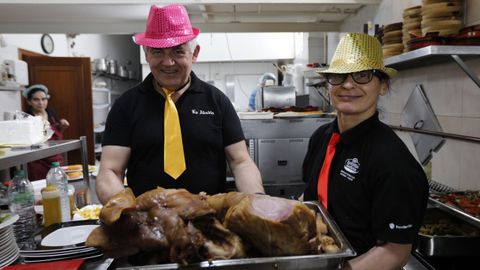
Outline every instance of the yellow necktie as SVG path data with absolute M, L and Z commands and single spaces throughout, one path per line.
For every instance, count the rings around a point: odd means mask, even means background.
M 164 115 L 164 171 L 173 178 L 176 179 L 184 172 L 186 168 L 180 123 L 178 113 L 174 102 L 171 95 L 175 92 L 165 88 L 162 89 L 166 97 Z

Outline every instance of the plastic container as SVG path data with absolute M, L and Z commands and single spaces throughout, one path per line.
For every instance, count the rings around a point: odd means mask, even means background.
M 47 187 L 43 188 L 41 192 L 42 197 L 43 211 L 43 215 L 44 227 L 48 227 L 49 225 L 57 223 L 61 223 L 62 219 L 61 212 L 61 200 L 60 193 L 57 187 L 52 184 L 48 184 Z
M 59 162 L 52 162 L 52 168 L 48 172 L 46 177 L 47 185 L 51 184 L 55 186 L 58 190 L 60 194 L 61 216 L 62 222 L 67 222 L 71 220 L 69 197 L 68 196 L 68 179 L 66 174 L 60 167 Z
M 23 170 L 17 170 L 8 191 L 9 205 L 10 211 L 19 215 L 19 219 L 13 224 L 13 229 L 17 244 L 21 249 L 24 248 L 28 249 L 35 247 L 33 236 L 36 229 L 36 223 L 34 205 L 34 191 L 33 186 L 30 181 L 26 178 Z

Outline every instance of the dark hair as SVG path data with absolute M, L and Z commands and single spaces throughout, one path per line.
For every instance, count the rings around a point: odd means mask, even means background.
M 380 70 L 375 70 L 378 71 L 373 74 L 378 77 L 380 81 L 381 82 L 385 82 L 387 85 L 387 89 L 390 90 L 391 83 L 391 79 L 389 75 Z

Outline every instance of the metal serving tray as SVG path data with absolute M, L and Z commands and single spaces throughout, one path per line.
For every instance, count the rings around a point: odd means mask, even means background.
M 300 269 L 304 270 L 311 269 L 336 269 L 338 265 L 342 263 L 347 258 L 355 256 L 356 254 L 352 247 L 338 227 L 325 210 L 317 202 L 303 202 L 312 209 L 321 214 L 329 229 L 329 235 L 334 238 L 340 249 L 339 253 L 296 256 L 268 257 L 248 258 L 225 260 L 221 260 L 205 261 L 184 266 L 176 263 L 137 266 L 119 267 L 118 270 L 140 270 L 163 269 L 194 269 L 216 267 L 220 267 L 223 269 L 236 269 L 241 270 L 256 269 L 274 269 L 278 270 L 287 269 Z
M 447 204 L 435 199 L 436 198 L 429 197 L 429 203 L 433 206 L 443 210 L 462 220 L 479 228 L 480 228 L 480 219 L 467 213 L 460 209 L 454 206 Z
M 480 256 L 480 249 L 478 248 L 480 244 L 480 236 L 456 235 L 444 235 L 440 236 L 436 235 L 426 235 L 419 233 L 417 251 L 424 256 L 429 257 L 443 257 L 466 256 Z M 425 215 L 424 224 L 438 224 L 440 220 L 454 224 L 458 228 L 464 230 L 468 229 L 473 232 L 476 228 L 452 215 L 439 209 L 433 208 L 428 208 Z

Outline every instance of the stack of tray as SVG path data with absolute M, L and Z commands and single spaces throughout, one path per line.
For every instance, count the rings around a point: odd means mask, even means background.
M 421 23 L 422 35 L 425 36 L 429 33 L 438 33 L 439 36 L 448 36 L 457 34 L 462 27 L 463 0 L 422 0 L 422 21 Z
M 383 57 L 385 58 L 400 54 L 403 52 L 404 48 L 402 39 L 403 35 L 402 30 L 403 22 L 398 22 L 383 26 L 383 33 L 382 41 L 383 45 L 382 47 L 383 51 Z
M 403 35 L 402 40 L 404 47 L 404 52 L 408 52 L 408 42 L 411 38 L 411 34 L 417 36 L 421 35 L 421 22 L 422 18 L 421 13 L 421 6 L 414 6 L 409 8 L 408 8 L 403 11 Z

